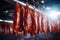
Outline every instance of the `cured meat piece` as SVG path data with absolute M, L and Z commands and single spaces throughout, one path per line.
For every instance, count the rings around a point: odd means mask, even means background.
M 1 23 L 2 24 L 0 21 L 0 27 L 2 27 Z
M 16 4 L 14 17 L 14 24 L 13 22 L 14 28 L 14 32 L 17 37 L 19 30 L 20 32 L 20 6 L 17 2 Z
M 37 16 L 35 8 L 33 10 L 32 21 L 32 26 L 33 30 L 31 31 L 33 31 L 33 35 L 38 33 L 38 25 L 37 20 Z
M 49 21 L 47 17 L 47 33 L 49 33 L 50 32 L 49 27 Z
M 46 15 L 43 15 L 43 28 L 45 35 L 48 31 L 47 20 L 47 19 Z
M 52 29 L 51 30 L 53 34 L 54 32 L 54 24 L 52 24 Z
M 8 23 L 9 27 L 9 34 L 13 34 L 13 23 Z
M 51 23 L 52 27 L 51 29 L 52 33 L 56 33 L 57 28 L 55 27 L 57 26 L 55 22 L 57 22 L 53 20 Z M 56 28 L 56 29 L 55 30 L 55 28 Z
M 32 24 L 33 25 L 32 21 L 33 19 L 32 20 L 33 14 L 31 10 L 30 11 L 30 18 L 31 18 L 29 22 L 30 22 L 29 32 L 31 35 L 32 37 L 33 35 L 33 31 L 34 33 L 33 28 Z
M 32 32 L 31 31 L 32 23 L 31 16 L 31 12 L 30 14 L 31 10 L 29 10 L 27 18 L 27 25 L 28 33 Z
M 58 24 L 59 32 L 60 34 L 60 20 L 59 22 L 59 26 Z
M 1 22 L 2 30 L 2 36 L 4 33 L 4 26 L 5 26 L 3 22 Z
M 2 27 L 0 27 L 0 34 L 2 34 Z
M 58 24 L 56 20 L 53 24 L 54 24 L 53 29 L 53 33 L 58 33 Z
M 49 22 L 49 27 L 50 33 L 52 33 L 52 29 L 53 29 L 51 22 Z
M 13 34 L 13 28 L 11 26 L 9 29 L 9 33 L 12 34 Z
M 0 36 L 2 33 L 2 23 L 0 21 Z
M 24 31 L 24 17 L 25 11 L 24 7 L 21 7 L 20 19 L 20 31 Z
M 38 34 L 38 22 L 37 21 L 39 21 L 37 20 L 37 15 L 35 9 L 34 9 L 34 14 L 33 14 L 35 18 L 35 26 L 36 26 L 36 29 L 35 32 L 36 34 Z M 34 15 L 35 14 L 35 15 Z
M 38 23 L 39 29 L 39 33 L 42 33 L 43 31 L 43 14 L 39 12 L 38 13 Z
M 18 34 L 23 34 L 24 30 L 24 18 L 25 10 L 23 6 L 21 7 L 19 8 L 21 8 L 20 11 L 20 32 L 19 30 Z
M 24 35 L 26 36 L 28 33 L 28 27 L 29 29 L 28 21 L 29 9 L 28 5 L 27 3 L 25 9 L 24 20 Z
M 43 31 L 39 31 L 42 30 L 41 25 L 41 17 L 42 19 L 41 14 L 42 13 L 38 12 L 38 22 L 39 34 Z
M 9 28 L 8 23 L 4 23 L 4 32 L 5 34 L 9 34 Z
M 4 34 L 7 34 L 7 28 L 5 26 L 4 30 Z
M 60 21 L 57 21 L 57 27 L 58 31 L 57 29 L 58 33 L 60 33 Z

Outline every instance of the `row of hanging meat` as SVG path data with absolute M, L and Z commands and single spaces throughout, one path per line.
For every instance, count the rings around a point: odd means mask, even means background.
M 52 30 L 54 30 L 53 32 L 56 32 L 56 29 L 58 28 L 59 29 L 60 27 L 59 26 L 56 26 L 56 25 L 54 26 L 54 24 L 50 25 L 47 18 L 43 13 L 40 12 L 36 12 L 35 8 L 33 10 L 29 9 L 29 5 L 27 3 L 25 8 L 19 5 L 18 3 L 16 3 L 16 7 L 15 7 L 15 15 L 14 15 L 14 31 L 16 35 L 18 35 L 18 33 L 23 31 L 24 32 L 24 35 L 27 35 L 29 32 L 31 35 L 35 35 L 35 34 L 43 33 L 44 32 L 44 33 L 52 32 Z M 58 28 L 59 27 L 59 28 Z M 58 31 L 59 31 L 59 30 Z
M 44 33 L 47 34 L 47 33 L 60 33 L 60 21 L 57 21 L 56 23 L 53 23 L 50 21 L 48 19 L 43 13 L 40 12 L 36 12 L 35 8 L 32 10 L 29 8 L 29 5 L 27 3 L 26 6 L 24 7 L 17 3 L 16 4 L 15 6 L 14 20 L 13 20 L 13 24 L 7 23 L 4 24 L 4 23 L 0 23 L 3 24 L 2 26 L 7 26 L 7 27 L 2 28 L 4 29 L 4 32 L 2 33 L 9 34 L 10 33 L 10 34 L 15 34 L 17 36 L 18 34 L 24 34 L 24 35 L 31 34 L 31 36 L 36 35 L 36 34 L 41 34 L 41 33 Z M 3 30 L 1 29 L 1 26 L 0 29 L 2 30 L 0 31 L 0 34 Z M 8 26 L 7 25 L 8 25 Z M 8 30 L 7 30 L 8 29 Z

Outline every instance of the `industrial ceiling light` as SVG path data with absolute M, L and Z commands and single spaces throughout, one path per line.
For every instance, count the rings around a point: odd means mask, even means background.
M 49 7 L 44 8 L 47 10 L 48 10 L 52 9 Z
M 60 12 L 56 11 L 52 11 L 48 13 L 48 16 L 53 19 L 57 19 L 58 15 L 60 15 Z
M 42 0 L 41 3 L 44 3 L 46 1 Z
M 6 10 L 5 13 L 8 13 L 8 10 Z

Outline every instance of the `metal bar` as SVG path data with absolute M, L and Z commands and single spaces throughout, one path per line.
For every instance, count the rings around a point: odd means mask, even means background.
M 9 20 L 4 20 L 0 19 L 0 22 L 4 22 L 13 23 L 13 21 Z
M 14 0 L 13 1 L 18 3 L 22 5 L 22 6 L 26 6 L 26 3 L 20 2 L 22 1 Z M 29 5 L 30 10 L 31 9 L 34 9 L 35 7 L 31 5 Z M 37 12 L 41 12 L 41 10 L 37 9 L 36 10 Z

